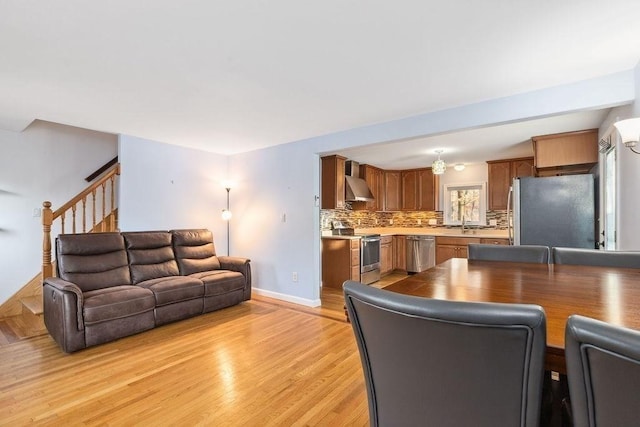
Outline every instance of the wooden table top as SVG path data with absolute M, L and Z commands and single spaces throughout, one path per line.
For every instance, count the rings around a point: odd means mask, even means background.
M 544 308 L 547 319 L 547 369 L 564 373 L 564 335 L 566 320 L 571 314 L 578 314 L 629 328 L 640 330 L 640 269 L 630 269 L 602 267 L 486 261 L 469 261 L 465 259 L 453 258 L 426 271 L 409 277 L 384 288 L 390 291 L 410 295 L 447 300 L 486 302 L 538 304 Z

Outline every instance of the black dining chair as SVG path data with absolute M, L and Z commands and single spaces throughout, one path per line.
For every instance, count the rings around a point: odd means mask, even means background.
M 563 264 L 612 267 L 629 268 L 640 268 L 640 252 L 626 251 L 608 251 L 593 249 L 554 247 L 552 250 L 552 255 L 553 263 L 558 264 Z
M 509 245 L 481 244 L 468 244 L 468 260 L 498 261 L 520 262 L 541 263 L 549 263 L 549 247 L 537 245 L 519 245 L 515 246 Z
M 343 286 L 346 304 L 360 354 L 368 397 L 370 425 L 375 426 L 525 426 L 538 427 L 539 423 L 546 338 L 546 318 L 543 309 L 536 305 L 461 302 L 431 299 L 405 295 L 379 289 L 348 280 Z
M 565 336 L 565 354 L 568 376 L 571 413 L 574 426 L 622 427 L 640 425 L 640 332 L 574 314 L 567 320 Z

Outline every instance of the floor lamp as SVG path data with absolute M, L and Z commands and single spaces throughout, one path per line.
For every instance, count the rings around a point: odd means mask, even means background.
M 230 192 L 231 188 L 227 186 L 225 189 L 227 193 L 226 208 L 222 212 L 222 219 L 227 222 L 227 255 L 230 256 L 230 220 L 232 216 L 230 209 Z

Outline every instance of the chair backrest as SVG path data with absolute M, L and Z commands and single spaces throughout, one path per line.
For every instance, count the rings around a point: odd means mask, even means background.
M 566 248 L 557 247 L 552 248 L 553 263 L 558 264 L 563 264 L 601 266 L 627 268 L 640 268 L 640 252 L 622 251 L 606 251 L 594 249 Z
M 569 318 L 566 326 L 565 351 L 573 421 L 575 426 L 611 426 L 622 427 L 640 425 L 640 332 L 608 324 L 594 319 L 574 315 Z
M 430 299 L 404 295 L 367 286 L 357 282 L 347 281 L 344 285 L 345 301 L 360 353 L 367 389 L 371 425 L 409 425 L 494 426 L 498 425 L 521 426 L 538 426 L 539 422 L 546 341 L 546 317 L 541 307 L 532 305 L 460 302 Z
M 58 277 L 77 284 L 83 292 L 114 286 L 128 285 L 132 283 L 128 264 L 128 260 L 123 238 L 120 233 L 114 232 L 107 233 L 61 234 L 56 239 L 56 250 L 57 272 Z
M 167 231 L 151 231 L 147 232 L 123 232 L 126 248 L 129 260 L 131 277 L 134 284 L 153 279 L 163 277 L 179 275 L 179 271 L 173 250 L 172 243 L 172 235 Z
M 220 263 L 216 255 L 213 239 L 213 235 L 210 230 L 202 229 L 189 229 L 185 230 L 173 230 L 169 232 L 172 234 L 172 242 L 179 269 L 182 275 L 188 275 L 200 272 L 220 269 Z
M 507 245 L 483 244 L 468 244 L 468 259 L 473 260 L 498 261 L 542 263 L 549 263 L 549 247 L 537 245 L 519 245 L 515 246 Z

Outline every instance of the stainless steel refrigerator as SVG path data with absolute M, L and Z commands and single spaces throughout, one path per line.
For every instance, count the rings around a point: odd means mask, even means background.
M 553 247 L 596 248 L 595 216 L 596 212 L 595 179 L 592 174 L 572 175 L 536 178 L 532 177 L 515 178 L 513 182 L 511 197 L 513 213 L 512 224 L 509 235 L 514 245 L 543 245 Z

